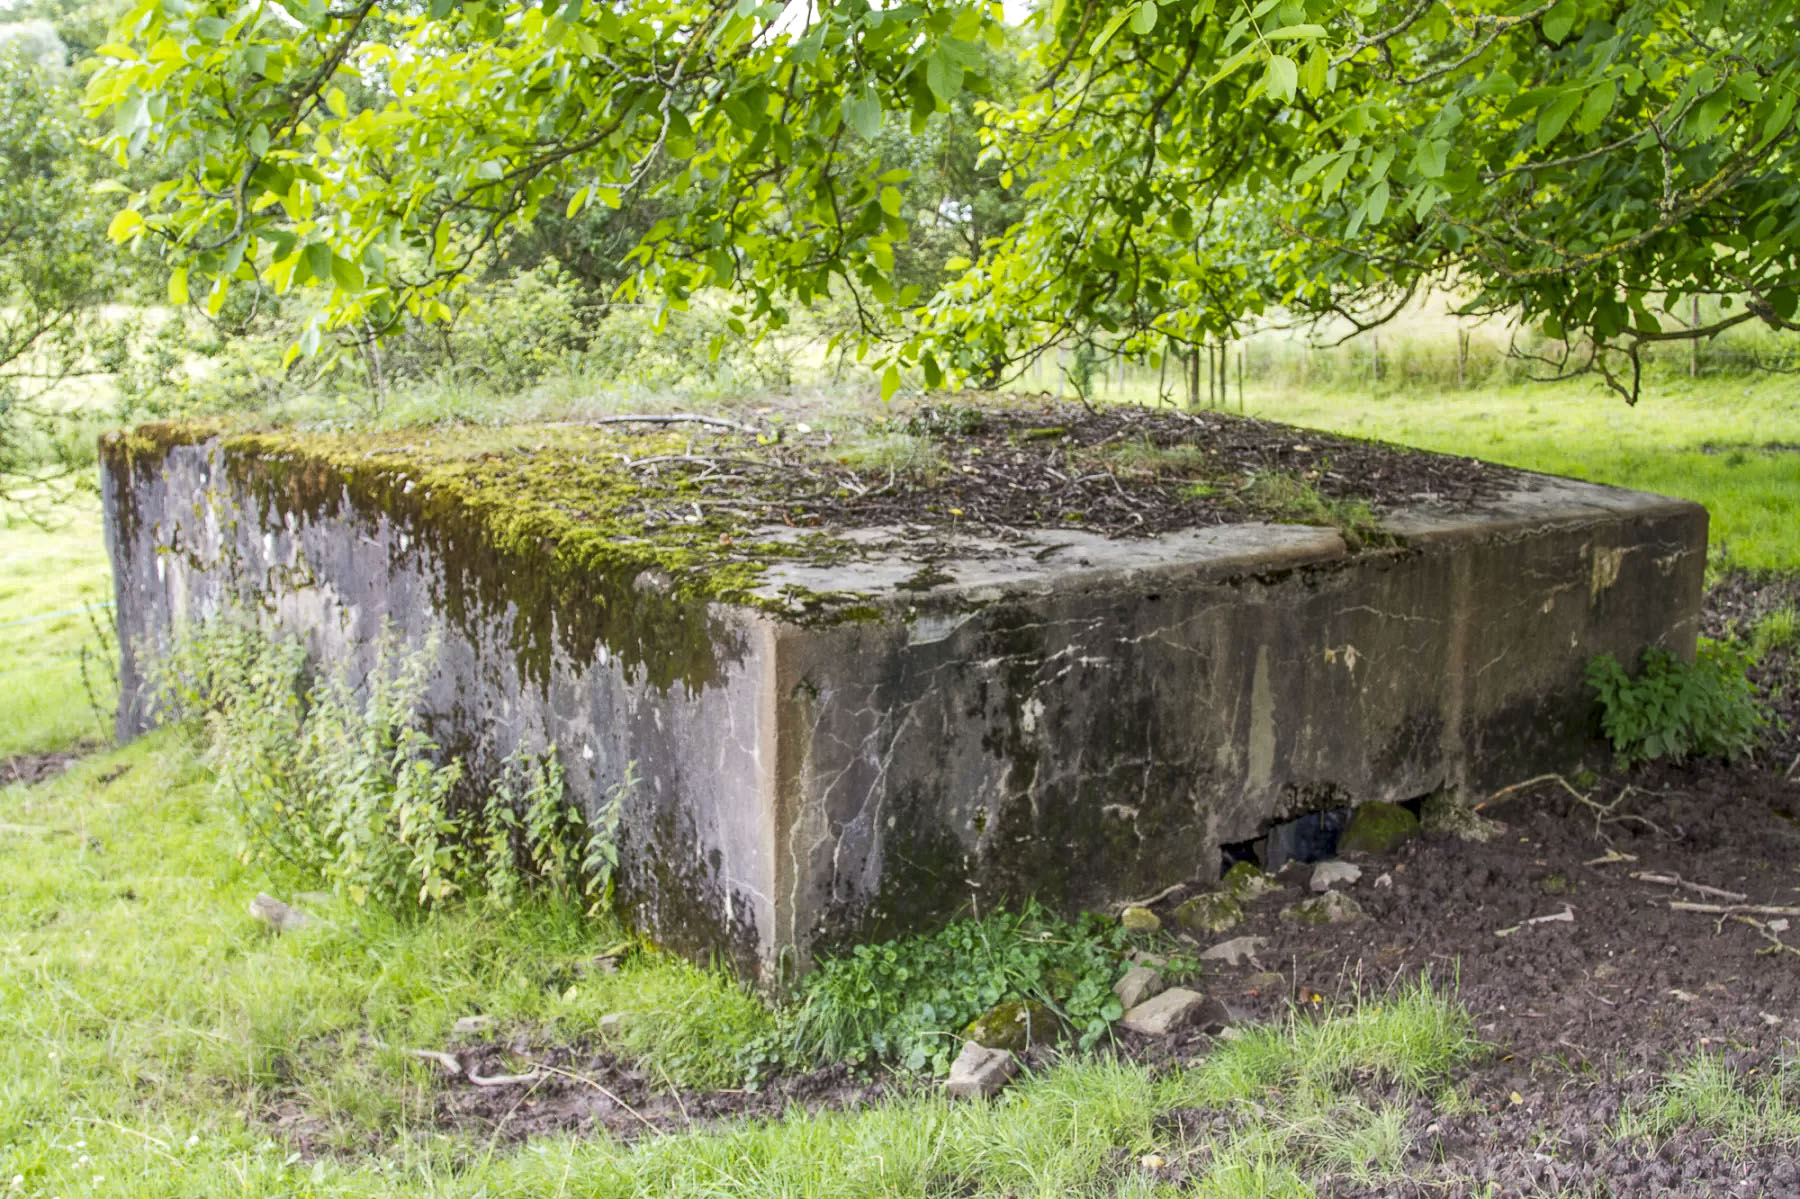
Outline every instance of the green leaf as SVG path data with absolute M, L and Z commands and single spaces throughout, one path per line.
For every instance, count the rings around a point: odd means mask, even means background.
M 360 292 L 365 286 L 366 282 L 363 270 L 354 262 L 341 256 L 334 255 L 330 269 L 333 280 L 347 292 Z
M 307 276 L 322 283 L 331 280 L 334 255 L 329 244 L 321 241 L 315 241 L 306 245 L 302 251 L 301 264 Z M 303 277 L 295 281 L 304 281 Z
M 1446 170 L 1449 145 L 1447 141 L 1442 139 L 1431 139 L 1420 142 L 1412 163 L 1413 170 L 1427 179 L 1436 179 L 1442 177 Z
M 1275 30 L 1266 36 L 1270 41 L 1300 39 L 1313 39 L 1325 36 L 1327 32 L 1324 26 L 1316 24 L 1298 24 Z
M 1562 0 L 1543 17 L 1541 25 L 1545 38 L 1554 43 L 1560 43 L 1569 35 L 1579 14 L 1578 5 L 1572 0 Z
M 1574 90 L 1560 92 L 1550 104 L 1541 109 L 1538 116 L 1535 143 L 1539 147 L 1545 146 L 1558 136 L 1576 110 L 1582 99 L 1581 92 Z
M 146 224 L 141 214 L 134 209 L 121 209 L 110 221 L 107 230 L 107 237 L 115 243 L 122 243 L 141 230 Z
M 1383 220 L 1389 203 L 1391 191 L 1389 180 L 1383 179 L 1370 191 L 1367 202 L 1367 220 L 1370 225 L 1378 224 Z
M 1089 56 L 1098 56 L 1101 51 L 1109 42 L 1126 21 L 1133 18 L 1137 10 L 1133 8 L 1124 8 L 1114 15 L 1092 42 L 1089 48 Z
M 592 190 L 591 185 L 578 189 L 571 198 L 566 208 L 565 219 L 573 219 L 585 206 Z
M 852 128 L 866 140 L 872 140 L 880 131 L 882 123 L 882 106 L 878 95 L 872 86 L 865 86 L 861 94 L 847 104 L 845 116 Z
M 1591 133 L 1597 130 L 1610 112 L 1616 100 L 1617 87 L 1614 81 L 1608 77 L 1589 90 L 1581 106 L 1580 113 L 1575 123 L 1576 131 L 1583 133 Z
M 1140 36 L 1149 34 L 1156 26 L 1158 15 L 1158 6 L 1155 0 L 1143 0 L 1130 17 L 1130 27 L 1133 34 Z
M 935 99 L 945 108 L 961 88 L 963 70 L 940 46 L 926 62 L 926 82 Z
M 890 364 L 883 373 L 881 384 L 881 399 L 885 402 L 892 399 L 899 389 L 901 384 L 901 374 L 897 367 Z
M 898 188 L 892 186 L 882 187 L 879 197 L 881 209 L 891 216 L 898 216 L 902 208 L 903 197 Z
M 1264 79 L 1265 90 L 1270 97 L 1285 102 L 1293 100 L 1296 91 L 1299 74 L 1298 65 L 1293 59 L 1285 55 L 1272 55 L 1267 63 Z
M 1326 93 L 1329 81 L 1329 55 L 1323 47 L 1316 47 L 1303 66 L 1301 74 L 1301 86 L 1308 95 L 1322 96 Z
M 189 299 L 188 269 L 184 267 L 179 267 L 171 271 L 168 282 L 168 297 L 171 304 L 177 307 L 185 306 Z

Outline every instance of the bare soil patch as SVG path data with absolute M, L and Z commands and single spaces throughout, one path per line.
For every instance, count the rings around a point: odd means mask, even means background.
M 0 787 L 20 783 L 31 785 L 46 781 L 60 775 L 76 762 L 96 750 L 98 745 L 85 744 L 70 750 L 20 755 L 0 760 Z
M 1068 404 L 990 409 L 923 409 L 894 427 L 934 438 L 947 458 L 942 478 L 928 482 L 865 476 L 834 460 L 830 444 L 808 443 L 792 466 L 800 478 L 809 470 L 823 470 L 828 490 L 787 518 L 844 527 L 942 523 L 948 514 L 959 523 L 1001 530 L 1042 526 L 1078 527 L 1117 536 L 1145 535 L 1282 515 L 1244 485 L 1259 478 L 1280 474 L 1303 482 L 1327 500 L 1362 501 L 1378 512 L 1425 504 L 1463 507 L 1496 495 L 1523 476 L 1510 468 L 1219 413 L 1187 414 L 1128 408 L 1089 409 Z

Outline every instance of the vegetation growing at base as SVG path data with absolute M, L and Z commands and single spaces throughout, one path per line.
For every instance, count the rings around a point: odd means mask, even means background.
M 209 764 L 239 820 L 246 859 L 326 883 L 360 907 L 369 903 L 406 910 L 472 897 L 511 907 L 531 895 L 588 904 L 604 899 L 618 858 L 612 837 L 622 794 L 617 791 L 592 823 L 566 795 L 554 745 L 540 756 L 516 750 L 506 761 L 494 789 L 473 806 L 456 802 L 465 776 L 462 761 L 446 757 L 422 725 L 419 706 L 434 647 L 406 653 L 392 634 L 376 643 L 371 669 L 354 682 L 349 661 L 315 674 L 298 639 L 266 634 L 247 618 L 231 615 L 183 633 L 154 664 L 158 707 L 202 721 Z
M 937 933 L 860 946 L 847 955 L 821 963 L 803 981 L 775 1039 L 755 1049 L 752 1057 L 806 1064 L 825 1062 L 896 1065 L 909 1070 L 945 1073 L 962 1046 L 964 1029 L 994 1006 L 1011 1001 L 1035 1002 L 1050 1010 L 1082 1049 L 1101 1041 L 1122 1012 L 1112 986 L 1128 966 L 1127 956 L 1144 938 L 1131 935 L 1116 922 L 1091 913 L 1069 922 L 1031 902 L 1021 910 L 955 921 Z M 1195 970 L 1193 961 L 1175 958 L 1161 968 L 1172 977 L 1184 977 Z
M 1751 752 L 1772 719 L 1746 672 L 1754 659 L 1746 648 L 1702 637 L 1695 660 L 1690 664 L 1657 647 L 1646 648 L 1639 673 L 1632 677 L 1611 653 L 1597 656 L 1588 663 L 1588 683 L 1598 696 L 1602 729 L 1624 769 L 1661 758 L 1681 763 L 1691 757 L 1741 757 Z

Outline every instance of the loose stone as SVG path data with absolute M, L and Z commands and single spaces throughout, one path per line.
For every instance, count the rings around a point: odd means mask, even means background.
M 1350 896 L 1338 891 L 1329 891 L 1323 894 L 1283 909 L 1281 913 L 1282 918 L 1313 925 L 1336 924 L 1359 921 L 1366 918 L 1362 907 Z
M 1121 915 L 1121 924 L 1127 931 L 1143 933 L 1155 933 L 1161 929 L 1161 919 L 1146 907 L 1133 906 L 1125 909 Z
M 1218 1000 L 1185 988 L 1176 987 L 1165 991 L 1127 1011 L 1120 1023 L 1131 1031 L 1150 1036 L 1167 1036 L 1179 1031 L 1197 1027 L 1206 1032 L 1213 1032 L 1227 1025 L 1231 1019 L 1230 1014 Z
M 1191 898 L 1176 908 L 1173 917 L 1177 924 L 1191 932 L 1200 933 L 1222 933 L 1234 927 L 1243 920 L 1243 908 L 1236 898 L 1221 893 L 1206 893 Z
M 962 1033 L 966 1040 L 986 1047 L 1021 1052 L 1035 1045 L 1050 1043 L 1056 1039 L 1058 1031 L 1057 1017 L 1048 1007 L 1034 1000 L 1002 1002 L 989 1009 L 965 1028 Z
M 1251 862 L 1241 861 L 1232 865 L 1221 878 L 1220 890 L 1243 902 L 1250 902 L 1264 895 L 1282 889 L 1278 881 Z
M 1353 853 L 1384 854 L 1419 832 L 1419 819 L 1400 805 L 1379 801 L 1371 801 L 1356 808 L 1338 840 L 1338 851 L 1345 854 Z
M 1255 956 L 1264 949 L 1267 943 L 1265 938 L 1256 936 L 1242 936 L 1225 941 L 1211 947 L 1200 954 L 1201 959 L 1207 961 L 1219 961 L 1231 966 L 1237 966 L 1249 962 L 1254 962 Z
M 1422 831 L 1433 836 L 1447 836 L 1479 843 L 1489 842 L 1506 828 L 1501 822 L 1484 817 L 1470 807 L 1460 802 L 1454 794 L 1448 791 L 1440 791 L 1428 796 L 1422 804 L 1420 822 Z
M 1003 1088 L 1018 1071 L 1018 1063 L 1014 1054 L 1004 1049 L 992 1049 L 968 1041 L 953 1063 L 945 1090 L 952 1098 L 975 1098 L 991 1096 Z
M 1314 867 L 1310 877 L 1309 888 L 1313 893 L 1322 893 L 1331 890 L 1333 886 L 1340 884 L 1352 884 L 1359 880 L 1362 872 L 1360 867 L 1352 863 L 1334 860 L 1318 862 Z
M 1113 989 L 1124 1009 L 1128 1011 L 1164 990 L 1166 984 L 1158 971 L 1147 966 L 1140 965 L 1132 968 L 1114 985 Z

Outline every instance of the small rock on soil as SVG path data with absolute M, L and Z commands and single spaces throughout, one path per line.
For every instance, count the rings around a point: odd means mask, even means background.
M 1112 988 L 1120 1001 L 1122 1008 L 1128 1011 L 1164 990 L 1165 984 L 1159 970 L 1141 965 L 1132 967 Z
M 968 1042 L 953 1063 L 945 1088 L 949 1096 L 957 1098 L 974 1098 L 991 1096 L 1003 1088 L 1018 1072 L 1018 1059 L 1009 1050 L 984 1047 L 974 1042 Z
M 1126 1012 L 1120 1022 L 1129 1031 L 1148 1036 L 1161 1037 L 1194 1028 L 1211 1033 L 1231 1022 L 1231 1015 L 1218 1000 L 1185 988 L 1176 987 L 1165 991 Z
M 1356 864 L 1335 860 L 1318 862 L 1312 870 L 1309 882 L 1309 889 L 1317 894 L 1329 891 L 1335 886 L 1352 884 L 1359 880 L 1362 872 Z

